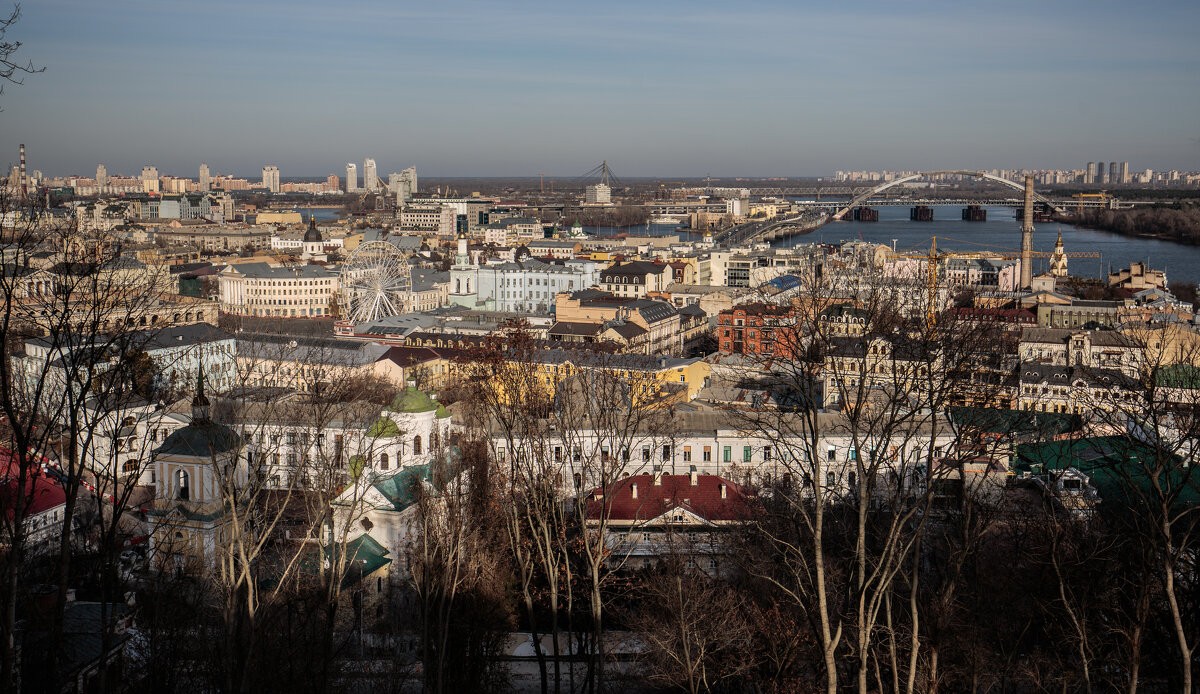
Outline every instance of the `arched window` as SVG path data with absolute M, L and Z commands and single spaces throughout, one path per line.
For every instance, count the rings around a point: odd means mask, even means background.
M 381 471 L 382 470 L 389 470 L 389 461 L 387 453 L 381 453 L 379 461 Z
M 181 469 L 177 471 L 176 477 L 177 489 L 177 498 L 180 500 L 189 500 L 190 495 L 189 482 L 189 476 L 187 472 Z
M 422 441 L 420 435 L 414 437 L 413 442 L 413 455 L 420 455 L 422 452 Z

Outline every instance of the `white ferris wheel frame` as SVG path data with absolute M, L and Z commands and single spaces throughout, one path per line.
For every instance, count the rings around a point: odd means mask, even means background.
M 356 322 L 368 322 L 404 313 L 411 304 L 411 270 L 403 253 L 394 245 L 385 241 L 372 241 L 361 245 L 352 252 L 343 267 L 340 284 L 342 299 L 347 317 Z

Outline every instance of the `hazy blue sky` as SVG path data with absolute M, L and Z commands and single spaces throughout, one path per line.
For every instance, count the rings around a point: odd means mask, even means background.
M 374 156 L 381 175 L 415 164 L 422 175 L 580 175 L 605 158 L 618 175 L 821 175 L 845 168 L 1073 168 L 1091 160 L 1128 160 L 1133 169 L 1200 169 L 1200 6 L 1199 2 L 766 2 L 562 2 L 228 1 L 24 0 L 22 19 L 8 37 L 23 41 L 21 55 L 47 67 L 0 97 L 0 163 L 16 161 L 18 142 L 27 143 L 29 166 L 51 173 L 90 173 L 100 161 L 112 172 L 134 173 L 149 162 L 165 173 L 194 176 L 201 160 L 217 171 L 257 176 L 263 164 L 275 163 L 286 176 L 344 174 L 344 163 Z

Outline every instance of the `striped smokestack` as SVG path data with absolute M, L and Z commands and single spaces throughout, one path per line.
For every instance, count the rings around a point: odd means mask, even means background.
M 1032 175 L 1025 175 L 1023 222 L 1021 228 L 1022 237 L 1021 244 L 1021 289 L 1030 289 L 1032 284 L 1032 237 L 1034 229 L 1033 225 L 1034 179 Z
M 20 180 L 19 185 L 20 197 L 23 201 L 27 196 L 26 163 L 25 146 L 22 142 L 20 145 L 20 163 L 19 174 Z

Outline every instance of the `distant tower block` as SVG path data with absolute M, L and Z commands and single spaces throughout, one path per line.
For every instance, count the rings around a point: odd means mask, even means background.
M 107 185 L 107 172 L 104 164 L 100 164 L 97 166 L 96 181 L 97 186 L 101 188 Z
M 1032 238 L 1034 229 L 1033 224 L 1034 180 L 1033 175 L 1025 175 L 1025 181 L 1023 215 L 1021 230 L 1022 237 L 1021 244 L 1021 289 L 1029 289 L 1032 285 L 1032 259 L 1033 245 Z
M 355 192 L 358 188 L 358 184 L 357 167 L 355 163 L 351 162 L 346 164 L 346 192 Z
M 1065 253 L 1060 228 L 1054 250 L 1050 262 L 1050 274 L 1056 277 L 1064 277 L 1068 276 L 1068 259 Z
M 201 191 L 208 191 L 210 188 L 210 173 L 208 165 L 205 163 L 201 163 L 199 167 L 199 186 Z
M 378 188 L 378 184 L 377 169 L 375 160 L 371 158 L 364 159 L 363 176 L 363 186 L 367 192 L 377 192 Z

